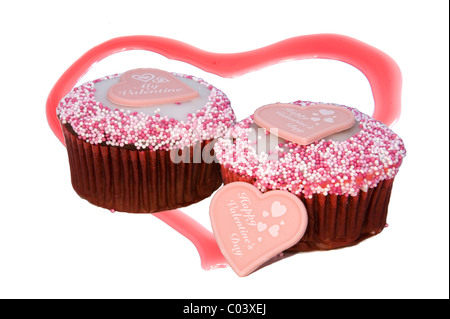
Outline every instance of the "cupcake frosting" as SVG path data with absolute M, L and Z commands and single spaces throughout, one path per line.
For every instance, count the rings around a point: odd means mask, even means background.
M 203 80 L 192 76 L 175 73 L 170 73 L 199 93 L 197 97 L 187 101 L 144 107 L 131 107 L 115 104 L 106 97 L 107 88 L 119 82 L 120 75 L 116 74 L 86 83 L 74 89 L 63 98 L 56 110 L 58 116 L 62 124 L 67 126 L 81 139 L 89 143 L 123 147 L 128 147 L 139 150 L 171 150 L 191 146 L 203 140 L 209 140 L 217 138 L 225 133 L 227 129 L 235 123 L 235 115 L 230 105 L 230 101 L 224 93 Z
M 366 191 L 370 188 L 375 187 L 380 181 L 392 178 L 396 175 L 406 153 L 403 142 L 388 126 L 355 109 L 342 105 L 332 104 L 350 110 L 355 117 L 355 126 L 343 132 L 326 137 L 307 145 L 300 145 L 287 140 L 275 137 L 275 147 L 269 147 L 263 151 L 259 150 L 262 136 L 254 133 L 259 127 L 255 124 L 253 115 L 238 123 L 219 139 L 214 148 L 217 159 L 222 166 L 234 173 L 252 178 L 254 185 L 264 192 L 271 189 L 286 190 L 297 195 L 311 197 L 315 194 L 357 195 L 360 190 Z M 312 106 L 324 103 L 297 101 L 292 103 L 299 106 Z M 267 141 L 274 138 L 266 129 L 261 129 Z

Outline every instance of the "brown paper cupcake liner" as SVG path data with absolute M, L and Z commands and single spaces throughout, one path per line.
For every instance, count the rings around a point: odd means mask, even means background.
M 77 194 L 95 205 L 112 210 L 133 213 L 150 213 L 173 209 L 190 205 L 210 196 L 222 183 L 219 164 L 215 162 L 210 163 L 193 161 L 194 147 L 190 147 L 190 162 L 182 161 L 174 163 L 170 157 L 170 152 L 162 150 L 155 151 L 145 150 L 133 150 L 125 148 L 90 144 L 80 139 L 63 124 L 62 127 L 68 153 L 72 185 Z M 202 150 L 211 141 L 203 141 L 200 146 Z
M 312 198 L 306 198 L 303 196 L 298 196 L 305 205 L 308 212 L 308 227 L 302 239 L 295 245 L 287 250 L 293 252 L 301 252 L 319 250 L 328 250 L 355 245 L 365 239 L 380 233 L 385 228 L 390 196 L 394 179 L 381 181 L 376 187 L 370 189 L 366 192 L 360 191 L 357 196 L 351 196 L 328 194 L 330 195 L 314 194 Z M 223 180 L 225 184 L 239 181 L 253 183 L 253 178 L 242 176 L 222 167 L 221 170 Z

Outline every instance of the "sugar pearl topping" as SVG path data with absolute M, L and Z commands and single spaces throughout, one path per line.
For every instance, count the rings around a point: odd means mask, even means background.
M 370 188 L 376 187 L 380 181 L 392 178 L 396 175 L 406 153 L 403 141 L 390 129 L 386 125 L 355 109 L 341 105 L 337 105 L 352 111 L 359 126 L 355 133 L 344 140 L 340 141 L 324 138 L 307 145 L 301 145 L 285 140 L 281 141 L 275 148 L 267 152 L 258 152 L 255 140 L 250 137 L 251 131 L 255 126 L 253 115 L 236 124 L 223 137 L 219 139 L 214 148 L 218 162 L 231 172 L 253 178 L 255 186 L 264 192 L 273 189 L 286 190 L 297 195 L 309 197 L 315 194 L 357 195 L 360 190 L 366 191 Z M 300 106 L 311 106 L 319 103 L 300 101 L 291 103 Z
M 109 107 L 98 101 L 95 96 L 96 89 L 95 84 L 121 76 L 117 74 L 86 83 L 74 89 L 63 98 L 56 110 L 58 117 L 63 125 L 69 125 L 79 138 L 89 143 L 122 147 L 126 146 L 141 150 L 171 150 L 191 146 L 203 140 L 208 140 L 220 137 L 234 124 L 236 119 L 228 98 L 224 93 L 203 80 L 195 77 L 176 73 L 171 73 L 175 76 L 192 80 L 207 88 L 210 92 L 206 105 L 200 105 L 195 112 L 187 114 L 186 119 L 182 120 L 166 115 L 161 115 L 158 109 L 153 114 L 137 111 Z M 183 107 L 183 103 L 178 103 L 179 107 Z

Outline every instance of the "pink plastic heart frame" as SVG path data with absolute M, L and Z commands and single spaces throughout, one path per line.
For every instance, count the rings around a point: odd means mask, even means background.
M 148 50 L 162 55 L 167 58 L 188 63 L 205 71 L 224 77 L 236 77 L 271 65 L 290 60 L 313 59 L 329 59 L 341 61 L 356 67 L 366 76 L 371 86 L 375 104 L 373 117 L 389 126 L 393 125 L 399 118 L 401 109 L 401 95 L 402 79 L 400 69 L 393 59 L 383 52 L 361 41 L 345 36 L 334 34 L 316 34 L 299 36 L 284 40 L 265 47 L 245 52 L 226 54 L 208 52 L 176 40 L 154 36 L 128 36 L 111 39 L 89 50 L 67 69 L 55 84 L 48 97 L 46 107 L 46 114 L 50 127 L 59 140 L 65 145 L 63 134 L 56 113 L 56 108 L 61 100 L 88 71 L 94 64 L 111 55 L 130 50 Z M 194 243 L 200 255 L 202 262 L 202 267 L 206 269 L 226 263 L 219 251 L 212 234 L 202 226 L 189 217 L 178 211 L 172 211 L 154 214 L 167 223 Z

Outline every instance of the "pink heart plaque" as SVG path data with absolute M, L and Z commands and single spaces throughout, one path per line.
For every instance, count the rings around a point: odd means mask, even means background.
M 107 94 L 109 100 L 119 105 L 139 107 L 140 106 L 149 106 L 163 104 L 183 102 L 198 97 L 199 93 L 168 72 L 156 69 L 137 69 L 128 71 L 122 74 L 120 78 L 120 82 L 110 87 Z
M 282 104 L 280 103 L 263 106 L 257 109 L 254 114 L 254 119 L 255 123 L 276 135 L 285 139 L 301 145 L 306 145 L 325 137 L 352 127 L 355 122 L 355 117 L 351 111 L 343 107 L 327 104 L 322 104 L 307 106 L 300 106 L 293 104 Z
M 222 253 L 233 270 L 240 276 L 246 276 L 273 257 L 297 243 L 302 237 L 306 230 L 308 217 L 305 206 L 298 197 L 286 191 L 274 190 L 263 194 L 251 184 L 242 182 L 234 182 L 226 185 L 218 190 L 212 199 L 210 206 L 210 217 L 214 236 Z

